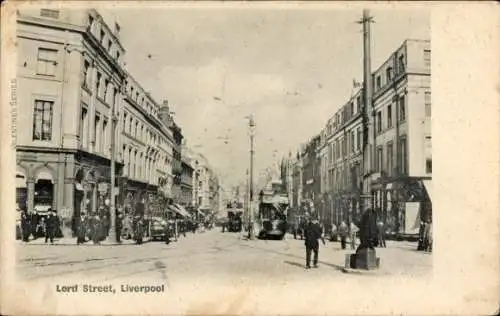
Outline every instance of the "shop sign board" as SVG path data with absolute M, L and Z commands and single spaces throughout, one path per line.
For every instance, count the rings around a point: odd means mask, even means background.
M 419 233 L 420 221 L 420 216 L 419 212 L 420 208 L 420 203 L 418 202 L 406 202 L 405 205 L 405 226 L 404 224 L 405 230 L 404 234 L 417 234 Z

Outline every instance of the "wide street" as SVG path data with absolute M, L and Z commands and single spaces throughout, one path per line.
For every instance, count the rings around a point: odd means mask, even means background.
M 269 240 L 247 240 L 237 233 L 222 233 L 219 228 L 204 233 L 190 234 L 169 245 L 159 242 L 151 242 L 140 245 L 129 244 L 117 246 L 95 246 L 90 243 L 82 246 L 67 245 L 18 244 L 18 276 L 31 280 L 38 280 L 46 278 L 63 277 L 90 278 L 105 281 L 125 280 L 129 278 L 156 279 L 165 279 L 171 286 L 175 286 L 175 282 L 186 277 L 207 276 L 216 277 L 255 276 L 285 279 L 289 281 L 306 273 L 320 278 L 325 275 L 340 277 L 346 277 L 346 273 L 342 272 L 345 256 L 351 250 L 341 250 L 339 242 L 329 242 L 320 248 L 320 268 L 305 272 L 305 254 L 303 241 L 294 239 L 289 235 L 283 241 Z M 386 249 L 377 248 L 377 255 L 381 257 L 381 268 L 374 275 L 399 277 L 404 276 L 421 276 L 431 272 L 432 256 L 426 253 L 417 252 L 415 243 L 389 241 Z
M 248 314 L 277 313 L 306 314 L 332 312 L 345 313 L 347 307 L 354 308 L 359 311 L 372 305 L 371 300 L 383 301 L 388 300 L 389 305 L 399 304 L 401 308 L 412 302 L 417 288 L 411 283 L 422 285 L 419 292 L 424 295 L 428 283 L 432 276 L 432 255 L 415 251 L 416 243 L 388 241 L 386 249 L 377 248 L 377 254 L 381 259 L 380 270 L 360 272 L 343 272 L 346 250 L 341 250 L 339 242 L 327 242 L 325 246 L 320 246 L 320 265 L 318 269 L 305 270 L 305 253 L 303 241 L 294 239 L 289 234 L 283 241 L 247 240 L 237 233 L 223 233 L 216 228 L 204 233 L 190 234 L 169 245 L 159 242 L 149 242 L 139 246 L 132 244 L 117 246 L 95 246 L 91 244 L 81 246 L 65 243 L 44 246 L 43 242 L 25 244 L 17 242 L 17 279 L 25 281 L 18 284 L 18 295 L 24 293 L 26 299 L 30 300 L 29 310 L 19 310 L 24 313 L 50 309 L 54 313 L 76 313 L 81 310 L 91 308 L 94 313 L 105 314 L 116 312 L 150 313 L 167 312 L 177 314 Z M 164 285 L 164 293 L 120 293 L 122 285 Z M 100 286 L 113 285 L 117 294 L 101 293 L 81 293 L 84 284 Z M 74 294 L 57 292 L 57 286 L 70 286 L 79 285 L 79 292 Z M 410 287 L 414 293 L 404 301 L 399 295 Z M 372 293 L 360 304 L 361 291 Z M 390 298 L 398 296 L 397 302 Z M 285 305 L 278 302 L 292 302 Z

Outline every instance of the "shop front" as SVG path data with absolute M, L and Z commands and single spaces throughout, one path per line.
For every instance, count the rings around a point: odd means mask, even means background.
M 389 234 L 403 238 L 418 235 L 419 225 L 420 221 L 424 220 L 432 212 L 431 193 L 431 182 L 430 178 L 414 177 L 401 177 L 397 178 L 385 179 L 385 181 L 381 181 L 373 186 L 373 204 L 379 215 L 386 225 Z

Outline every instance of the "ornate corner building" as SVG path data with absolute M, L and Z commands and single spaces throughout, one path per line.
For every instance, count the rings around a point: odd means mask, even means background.
M 174 122 L 167 103 L 158 104 L 125 69 L 123 61 L 125 51 L 120 42 L 120 26 L 116 23 L 111 28 L 96 10 L 55 10 L 49 9 L 29 10 L 19 9 L 17 18 L 18 68 L 18 80 L 17 153 L 17 203 L 22 208 L 42 211 L 50 207 L 60 210 L 67 218 L 78 216 L 80 212 L 96 212 L 100 205 L 111 196 L 110 179 L 111 143 L 114 136 L 116 171 L 118 184 L 113 193 L 119 196 L 117 203 L 130 208 L 139 203 L 147 203 L 151 194 L 161 193 L 171 198 L 173 186 L 181 184 L 175 179 L 181 175 L 181 160 L 180 143 L 182 139 L 181 129 Z

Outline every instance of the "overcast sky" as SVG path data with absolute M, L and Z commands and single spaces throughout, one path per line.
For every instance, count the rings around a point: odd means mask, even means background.
M 175 112 L 175 119 L 182 129 L 188 145 L 203 153 L 220 173 L 226 187 L 245 180 L 245 172 L 249 164 L 249 150 L 248 125 L 244 117 L 254 112 L 256 121 L 255 158 L 255 174 L 277 162 L 290 151 L 295 153 L 299 145 L 321 131 L 327 120 L 351 96 L 353 79 L 362 80 L 362 40 L 361 25 L 355 23 L 362 14 L 361 9 L 318 9 L 251 8 L 241 9 L 225 7 L 184 8 L 178 7 L 162 8 L 136 7 L 127 9 L 121 8 L 107 9 L 102 12 L 117 19 L 121 26 L 121 41 L 126 50 L 127 69 L 159 103 L 166 98 Z M 407 38 L 430 38 L 429 12 L 420 10 L 371 10 L 376 22 L 372 27 L 372 68 L 376 68 Z

